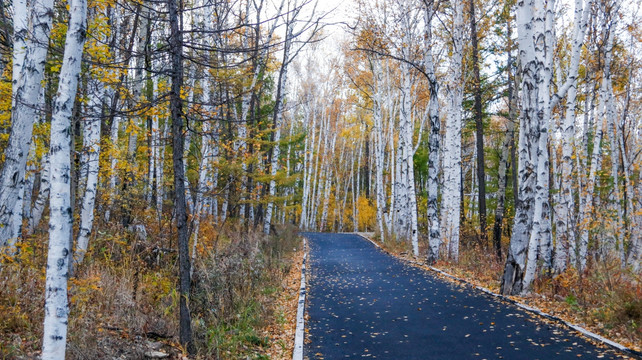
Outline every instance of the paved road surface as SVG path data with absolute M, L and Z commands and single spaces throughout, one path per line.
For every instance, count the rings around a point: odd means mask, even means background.
M 305 353 L 306 359 L 396 359 L 538 359 L 619 358 L 618 352 L 597 347 L 567 328 L 546 322 L 517 307 L 498 300 L 477 290 L 440 279 L 428 272 L 408 265 L 382 252 L 369 242 L 355 235 L 342 234 L 306 233 L 310 246 L 309 277 L 306 327 L 308 332 Z

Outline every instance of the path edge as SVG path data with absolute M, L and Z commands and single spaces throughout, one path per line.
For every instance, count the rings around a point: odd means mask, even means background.
M 473 284 L 462 278 L 457 277 L 437 268 L 411 260 L 395 256 L 384 249 L 374 241 L 361 233 L 350 233 L 360 237 L 368 241 L 381 250 L 400 260 L 417 266 L 423 269 L 423 266 L 427 266 L 432 271 L 472 287 L 500 300 L 514 305 L 526 311 L 559 323 L 579 332 L 586 337 L 617 350 L 627 355 L 638 359 L 642 359 L 642 352 L 637 351 L 602 336 L 580 326 L 569 322 L 561 318 L 544 312 L 538 309 L 519 302 L 503 295 L 494 292 L 487 288 Z
M 303 251 L 304 249 L 301 272 L 301 284 L 299 290 L 299 296 L 296 320 L 295 338 L 294 341 L 293 360 L 303 360 L 303 354 L 305 322 L 304 314 L 305 310 L 306 284 L 305 274 L 306 270 L 307 250 L 307 240 L 303 235 Z

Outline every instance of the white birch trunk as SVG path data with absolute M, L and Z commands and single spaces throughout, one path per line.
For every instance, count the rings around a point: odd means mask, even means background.
M 519 139 L 519 180 L 518 199 L 509 249 L 503 276 L 501 290 L 503 294 L 520 294 L 524 289 L 523 282 L 526 269 L 526 257 L 529 250 L 537 247 L 538 243 L 530 237 L 533 229 L 533 218 L 536 212 L 535 201 L 539 160 L 537 156 L 539 149 L 540 134 L 547 137 L 547 133 L 540 133 L 540 125 L 543 121 L 537 116 L 546 112 L 539 108 L 541 100 L 538 96 L 538 79 L 543 77 L 543 54 L 545 50 L 545 32 L 546 10 L 543 0 L 533 0 L 518 3 L 516 15 L 519 51 L 522 70 L 522 97 Z M 536 47 L 535 39 L 540 39 Z M 538 216 L 541 216 L 541 209 Z
M 38 195 L 36 199 L 28 225 L 27 232 L 28 236 L 32 235 L 39 224 L 46 205 L 49 200 L 50 188 L 50 167 L 49 154 L 45 153 L 42 159 L 41 172 L 40 187 Z
M 449 256 L 456 262 L 459 258 L 459 246 L 461 190 L 461 140 L 463 85 L 462 67 L 463 53 L 463 13 L 464 9 L 462 0 L 454 0 L 453 5 L 453 22 L 452 33 L 453 47 L 449 65 L 449 77 L 446 88 L 448 103 L 448 110 L 445 137 L 445 144 L 443 168 L 444 178 L 442 200 L 442 235 L 447 243 Z
M 92 114 L 85 120 L 83 133 L 85 146 L 84 150 L 87 154 L 86 175 L 85 187 L 82 199 L 82 205 L 80 217 L 80 225 L 76 243 L 76 248 L 74 254 L 74 268 L 81 264 L 88 248 L 89 239 L 92 232 L 94 217 L 94 212 L 97 189 L 99 168 L 100 146 L 100 133 L 102 109 L 104 94 L 104 85 L 101 81 L 96 81 L 97 89 L 91 94 L 90 103 L 92 110 Z
M 568 90 L 566 112 L 562 132 L 561 186 L 560 202 L 556 205 L 556 246 L 554 268 L 557 273 L 561 273 L 566 269 L 569 258 L 569 253 L 574 246 L 572 246 L 576 241 L 573 226 L 575 223 L 575 213 L 574 215 L 575 203 L 573 193 L 572 173 L 573 159 L 573 140 L 575 136 L 575 119 L 576 89 L 575 84 Z
M 642 267 L 642 235 L 640 231 L 640 224 L 642 224 L 642 209 L 638 208 L 638 210 L 634 216 L 634 220 L 636 227 L 632 231 L 631 241 L 629 251 L 627 255 L 627 263 L 635 272 L 639 272 Z M 640 199 L 642 198 L 642 171 L 639 176 L 637 190 L 637 198 Z
M 211 140 L 211 128 L 209 116 L 211 116 L 215 113 L 213 104 L 215 100 L 212 91 L 212 84 L 209 76 L 205 76 L 201 83 L 202 93 L 202 101 L 204 105 L 204 111 L 205 115 L 203 119 L 200 149 L 201 159 L 199 166 L 199 175 L 195 201 L 195 210 L 193 214 L 194 228 L 193 233 L 194 235 L 192 243 L 190 277 L 193 273 L 196 258 L 201 218 L 204 214 L 204 206 L 206 202 L 205 194 L 209 194 L 211 190 L 210 186 L 212 182 L 210 175 L 212 168 L 212 162 L 213 152 Z M 213 31 L 210 20 L 214 18 L 213 6 L 208 6 L 207 1 L 203 1 L 201 10 L 197 15 L 200 27 L 203 27 L 205 31 Z M 206 39 L 202 44 L 205 48 L 209 48 L 213 45 L 211 41 Z M 206 63 L 209 63 L 209 55 L 206 55 Z M 210 74 L 207 70 L 205 74 Z
M 323 181 L 325 178 L 325 167 L 323 162 L 327 155 L 329 134 L 327 129 L 328 121 L 325 114 L 323 114 L 320 130 L 319 145 L 316 158 L 316 162 L 313 181 L 314 179 L 313 195 L 310 207 L 310 224 L 313 229 L 318 229 L 317 216 L 317 212 L 320 206 L 321 194 L 323 190 Z M 323 144 L 321 147 L 321 141 L 323 138 Z
M 522 292 L 528 292 L 536 274 L 538 262 L 541 258 L 546 269 L 551 269 L 551 236 L 549 190 L 549 171 L 548 128 L 551 117 L 551 107 L 550 89 L 552 77 L 553 20 L 554 16 L 554 1 L 548 0 L 545 7 L 543 29 L 538 26 L 533 27 L 535 39 L 544 39 L 544 43 L 535 43 L 535 60 L 538 65 L 540 74 L 537 83 L 537 124 L 538 130 L 536 160 L 536 180 L 534 213 L 528 248 L 528 258 L 522 286 Z M 536 10 L 541 11 L 536 6 Z
M 395 179 L 397 172 L 395 144 L 394 141 L 394 106 L 390 106 L 390 103 L 388 103 L 389 114 L 388 119 L 388 132 L 389 154 L 388 168 L 390 176 L 390 202 L 387 220 L 387 227 L 391 232 L 396 233 L 395 222 L 395 210 L 396 188 L 397 188 Z M 393 94 L 390 94 L 386 97 L 390 98 Z
M 568 77 L 560 92 L 554 97 L 552 106 L 554 106 L 557 100 L 562 98 L 565 90 L 567 96 L 565 117 L 562 130 L 562 146 L 560 200 L 556 207 L 556 247 L 554 263 L 554 270 L 559 273 L 565 270 L 570 258 L 574 264 L 576 246 L 575 229 L 576 219 L 573 192 L 572 165 L 573 147 L 575 136 L 575 127 L 576 115 L 575 111 L 577 91 L 577 79 L 581 50 L 583 44 L 587 26 L 587 19 L 590 12 L 591 1 L 575 0 L 573 39 Z
M 303 157 L 304 155 L 303 171 L 304 169 L 303 178 L 303 192 L 301 206 L 300 228 L 304 229 L 308 229 L 308 204 L 310 196 L 310 185 L 311 177 L 316 130 L 316 116 L 311 110 L 309 106 L 305 106 L 304 111 L 304 124 L 309 124 L 310 113 L 312 113 L 312 126 L 308 129 L 305 143 Z
M 86 35 L 86 21 L 87 5 L 85 0 L 72 0 L 70 4 L 70 17 L 57 93 L 53 108 L 50 148 L 51 174 L 51 188 L 49 234 L 45 294 L 45 314 L 43 336 L 42 360 L 64 359 L 66 344 L 68 317 L 67 281 L 69 274 L 70 249 L 72 233 L 71 174 L 71 163 L 70 152 L 71 120 L 81 66 L 83 47 Z
M 588 252 L 590 218 L 593 213 L 595 204 L 595 199 L 593 193 L 596 182 L 597 173 L 600 169 L 602 153 L 601 147 L 600 147 L 603 134 L 604 121 L 612 122 L 615 115 L 612 102 L 613 98 L 611 74 L 611 65 L 613 57 L 613 52 L 615 32 L 620 2 L 616 1 L 612 10 L 613 16 L 610 24 L 606 24 L 607 18 L 604 19 L 605 23 L 602 24 L 602 30 L 607 37 L 606 43 L 603 49 L 604 67 L 601 87 L 600 92 L 600 101 L 602 109 L 602 117 L 597 121 L 596 130 L 594 138 L 593 149 L 590 172 L 585 191 L 584 205 L 580 210 L 580 225 L 581 229 L 578 256 L 578 268 L 583 271 L 586 267 Z M 611 142 L 615 141 L 613 133 Z
M 12 2 L 13 12 L 13 30 L 12 75 L 12 107 L 15 107 L 15 101 L 18 89 L 18 81 L 21 74 L 27 45 L 26 41 L 28 33 L 28 17 L 27 4 L 26 0 L 16 0 Z M 22 231 L 23 209 L 25 197 L 25 184 L 24 182 L 19 185 L 18 196 L 12 211 L 10 222 L 11 230 L 11 234 L 9 234 L 7 254 L 12 257 L 16 252 L 16 244 L 20 237 Z M 29 143 L 29 148 L 30 154 L 33 147 Z M 4 240 L 0 238 L 0 246 Z
M 188 171 L 188 158 L 191 148 L 191 138 L 192 134 L 190 128 L 189 121 L 187 118 L 186 121 L 185 145 L 183 153 L 183 158 L 184 178 L 184 182 L 186 201 L 187 209 L 190 214 L 194 214 L 194 208 L 193 193 L 192 195 L 189 179 L 187 175 Z
M 221 224 L 225 223 L 226 219 L 227 219 L 227 215 L 229 204 L 229 181 L 227 187 L 228 188 L 226 188 L 222 205 L 221 206 L 220 216 L 219 216 Z
M 23 220 L 22 215 L 23 205 L 24 201 L 25 185 L 23 184 L 18 191 L 17 198 L 11 219 L 11 234 L 9 240 L 8 238 L 6 253 L 9 257 L 13 257 L 17 253 L 17 248 L 16 246 L 21 236 L 22 230 L 22 224 Z
M 269 185 L 269 198 L 265 213 L 263 230 L 265 234 L 269 234 L 271 225 L 274 205 L 274 198 L 276 194 L 276 182 L 275 178 L 278 170 L 278 162 L 280 154 L 280 143 L 283 112 L 282 105 L 286 96 L 286 90 L 288 70 L 288 64 L 290 60 L 290 49 L 293 38 L 293 23 L 288 20 L 284 46 L 282 63 L 278 81 L 277 93 L 274 106 L 275 110 L 275 114 L 273 143 L 271 157 L 270 171 L 271 179 Z
M 290 170 L 291 172 L 291 160 L 292 150 L 291 141 L 293 134 L 294 128 L 294 124 L 292 120 L 289 127 L 289 131 L 288 138 L 289 138 L 286 155 L 286 172 L 285 174 L 287 178 L 291 175 Z M 287 215 L 288 198 L 292 192 L 292 190 L 289 186 L 285 191 L 286 200 L 284 200 L 283 207 L 281 222 L 284 225 L 286 221 Z M 335 206 L 335 211 L 337 209 Z M 253 213 L 253 211 L 250 212 Z M 252 219 L 253 222 L 253 216 Z
M 212 151 L 209 137 L 210 127 L 209 123 L 207 120 L 203 122 L 201 141 L 201 156 L 202 156 L 199 167 L 199 175 L 198 186 L 196 191 L 195 206 L 193 215 L 194 227 L 193 233 L 192 254 L 191 256 L 192 260 L 192 267 L 190 271 L 193 273 L 194 261 L 196 258 L 196 254 L 201 218 L 203 214 L 204 200 L 204 195 L 210 191 L 209 184 L 209 174 L 211 170 L 211 163 Z M 204 87 L 204 92 L 207 93 L 207 92 Z
M 159 160 L 159 145 L 160 141 L 159 118 L 155 113 L 151 118 L 150 141 L 151 146 L 149 163 L 148 176 L 149 192 L 147 196 L 148 207 L 157 204 L 152 204 L 154 199 L 154 194 L 159 195 L 156 191 L 156 179 L 158 175 L 157 171 L 157 164 Z M 157 94 L 157 79 L 155 76 L 152 81 L 152 93 Z M 157 217 L 161 218 L 158 213 L 158 207 L 156 207 L 157 213 Z
M 326 231 L 326 223 L 328 214 L 328 210 L 330 197 L 330 193 L 332 186 L 332 163 L 333 157 L 331 156 L 326 159 L 327 163 L 326 164 L 327 169 L 326 174 L 324 189 L 323 198 L 323 207 L 320 224 L 319 231 Z M 336 141 L 336 132 L 330 143 L 330 149 L 334 149 Z
M 361 166 L 362 153 L 364 141 L 368 141 L 361 136 L 360 136 L 358 141 L 359 143 L 358 150 L 356 154 L 357 165 L 355 170 L 353 170 L 356 175 L 356 182 L 353 182 L 353 231 L 358 233 L 359 229 L 359 208 L 358 204 L 359 198 L 361 194 L 361 189 L 360 185 L 361 181 L 360 177 L 361 171 L 360 172 Z M 361 132 L 361 130 L 358 131 Z
M 602 251 L 608 254 L 616 251 L 620 254 L 619 250 L 623 250 L 624 230 L 623 226 L 624 222 L 623 210 L 621 204 L 621 196 L 619 176 L 619 167 L 620 159 L 619 146 L 617 138 L 619 134 L 617 133 L 615 124 L 617 115 L 614 102 L 615 102 L 610 71 L 610 62 L 609 65 L 608 77 L 606 78 L 607 86 L 605 97 L 605 112 L 607 124 L 610 147 L 611 169 L 611 176 L 613 183 L 613 190 L 609 196 L 610 207 L 615 209 L 614 213 L 615 217 L 612 221 L 613 234 L 604 245 Z M 614 32 L 616 21 L 614 21 L 610 32 Z M 620 257 L 623 264 L 624 258 Z M 607 72 L 605 68 L 605 78 Z M 618 19 L 616 14 L 615 19 Z M 610 59 L 604 61 L 610 61 Z
M 117 172 L 118 160 L 118 148 L 120 124 L 120 120 L 121 120 L 119 116 L 114 116 L 111 126 L 110 131 L 110 173 L 109 182 L 110 196 L 109 203 L 105 212 L 105 221 L 109 222 L 111 213 L 111 208 L 113 203 L 113 199 L 117 196 L 117 188 L 116 188 L 118 176 Z
M 577 260 L 579 270 L 585 270 L 588 253 L 590 218 L 593 211 L 594 201 L 594 191 L 596 180 L 596 176 L 601 166 L 601 159 L 602 153 L 600 144 L 603 137 L 603 119 L 599 119 L 596 124 L 593 146 L 593 151 L 591 157 L 591 166 L 587 181 L 585 192 L 583 195 L 583 206 L 580 207 L 580 237 Z
M 372 69 L 376 82 L 375 97 L 373 113 L 373 127 L 374 147 L 375 169 L 375 180 L 376 202 L 377 209 L 376 218 L 381 242 L 385 242 L 386 232 L 383 216 L 386 205 L 385 194 L 385 190 L 383 182 L 384 164 L 384 149 L 383 118 L 383 108 L 382 110 L 383 101 L 382 97 L 385 96 L 383 89 L 381 69 L 377 60 L 371 60 L 372 64 Z
M 211 189 L 218 189 L 219 167 L 218 165 L 220 153 L 219 142 L 219 124 L 215 123 L 212 135 L 212 162 Z M 210 210 L 210 214 L 211 214 L 215 223 L 218 221 L 218 194 L 217 194 L 211 198 Z
M 163 127 L 157 145 L 157 151 L 158 155 L 157 159 L 155 163 L 156 167 L 156 207 L 157 215 L 160 222 L 162 218 L 163 208 L 163 203 L 165 195 L 164 190 L 164 172 L 165 146 L 164 142 L 168 135 L 168 125 L 166 120 L 163 125 Z
M 27 40 L 29 29 L 29 14 L 26 0 L 12 0 L 13 16 L 13 41 L 12 64 L 12 106 L 15 106 L 16 93 L 18 81 L 21 74 L 27 47 Z
M 135 46 L 136 58 L 132 84 L 133 97 L 139 104 L 143 99 L 142 92 L 144 80 L 143 75 L 145 68 L 144 60 L 145 46 L 147 42 L 147 33 L 150 14 L 150 8 L 147 6 L 141 6 L 140 9 L 139 23 L 137 25 L 137 31 L 135 39 Z M 136 115 L 131 119 L 128 128 L 129 132 L 127 152 L 127 166 L 129 170 L 135 168 L 136 151 L 138 146 L 138 135 L 141 126 L 142 118 Z
M 428 114 L 430 121 L 429 146 L 428 171 L 428 189 L 427 210 L 429 237 L 429 248 L 427 257 L 428 263 L 433 263 L 439 259 L 439 252 L 441 244 L 439 214 L 438 194 L 439 190 L 439 166 L 441 135 L 441 122 L 439 114 L 439 100 L 438 98 L 439 86 L 435 73 L 435 69 L 432 52 L 432 19 L 435 11 L 431 5 L 426 5 L 424 12 L 425 25 L 424 62 L 425 71 L 427 75 L 430 88 L 430 100 Z
M 625 187 L 627 196 L 626 209 L 628 228 L 627 234 L 629 239 L 629 247 L 630 251 L 627 255 L 623 246 L 621 250 L 623 261 L 623 265 L 630 264 L 629 257 L 633 250 L 635 250 L 640 238 L 640 233 L 635 228 L 635 224 L 641 224 L 642 217 L 634 213 L 633 198 L 635 195 L 635 191 L 632 184 L 630 171 L 629 170 L 631 165 L 628 159 L 628 155 L 624 146 L 624 141 L 623 136 L 619 136 L 618 140 L 622 157 Z
M 41 84 L 43 78 L 53 13 L 53 0 L 35 0 L 30 6 L 30 29 L 33 29 L 25 46 L 23 54 L 19 43 L 16 50 L 18 58 L 23 57 L 24 61 L 18 74 L 13 74 L 13 87 L 12 92 L 15 96 L 12 103 L 11 120 L 11 131 L 8 144 L 4 151 L 5 159 L 0 177 L 0 247 L 4 247 L 12 234 L 11 220 L 20 189 L 23 185 L 29 148 L 31 143 L 34 121 L 37 117 Z M 23 26 L 25 17 L 19 14 L 21 19 L 18 26 Z M 21 36 L 25 33 L 21 31 L 17 36 Z M 17 5 L 18 10 L 23 5 Z
M 404 63 L 404 84 L 402 88 L 402 97 L 400 115 L 399 137 L 400 141 L 399 149 L 400 157 L 401 178 L 400 189 L 400 206 L 401 214 L 398 218 L 402 233 L 405 237 L 409 238 L 412 246 L 414 255 L 418 257 L 418 233 L 416 199 L 414 176 L 414 167 L 413 158 L 414 154 L 413 137 L 414 129 L 412 115 L 412 83 L 410 75 L 411 71 L 410 65 Z M 402 223 L 402 219 L 407 223 Z

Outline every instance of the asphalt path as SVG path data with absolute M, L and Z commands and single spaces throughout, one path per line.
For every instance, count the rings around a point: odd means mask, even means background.
M 600 358 L 611 359 L 620 358 L 619 353 L 611 349 L 598 347 L 565 326 L 550 322 L 508 303 L 495 298 L 471 287 L 444 280 L 427 271 L 407 264 L 381 251 L 368 241 L 356 235 L 321 233 L 304 233 L 309 241 L 309 273 L 306 310 L 306 342 L 303 355 L 307 359 L 425 359 L 557 359 Z

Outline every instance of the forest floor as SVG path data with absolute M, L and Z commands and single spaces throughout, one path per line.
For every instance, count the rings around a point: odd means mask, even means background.
M 636 351 L 642 352 L 642 275 L 623 270 L 615 260 L 590 263 L 590 268 L 582 274 L 570 270 L 555 277 L 544 277 L 535 282 L 533 292 L 525 296 L 508 296 L 513 300 L 581 327 Z M 440 260 L 432 266 L 470 284 L 488 289 L 496 294 L 500 292 L 500 283 L 504 262 L 497 259 L 490 249 L 474 245 L 460 247 L 460 258 L 458 263 Z M 407 242 L 388 241 L 381 244 L 377 235 L 373 233 L 358 233 L 362 236 L 380 245 L 384 251 L 413 265 L 431 271 L 424 258 L 419 258 L 412 255 L 412 250 Z M 427 250 L 427 240 L 423 239 L 420 243 L 420 254 L 425 254 Z M 457 282 L 457 280 L 435 273 L 448 281 Z
M 296 320 L 301 280 L 301 270 L 303 262 L 303 249 L 300 249 L 293 254 L 293 263 L 289 272 L 281 281 L 281 289 L 277 293 L 278 296 L 275 301 L 275 317 L 271 323 L 263 329 L 265 335 L 271 339 L 270 345 L 265 354 L 272 360 L 288 360 L 292 358 L 296 326 Z
M 289 359 L 292 353 L 302 254 L 302 241 L 294 228 L 277 228 L 278 235 L 266 237 L 259 231 L 250 231 L 234 224 L 219 229 L 212 223 L 202 223 L 192 285 L 191 311 L 194 340 L 198 353 L 189 359 Z M 67 359 L 188 359 L 178 343 L 177 255 L 172 249 L 173 229 L 168 223 L 157 226 L 152 223 L 146 225 L 147 239 L 137 238 L 137 234 L 117 225 L 102 224 L 90 244 L 91 248 L 84 262 L 69 283 L 70 310 Z M 0 267 L 0 359 L 38 359 L 41 345 L 44 295 L 44 272 L 47 238 L 46 231 L 41 231 L 21 242 L 19 254 L 13 258 L 4 258 Z

